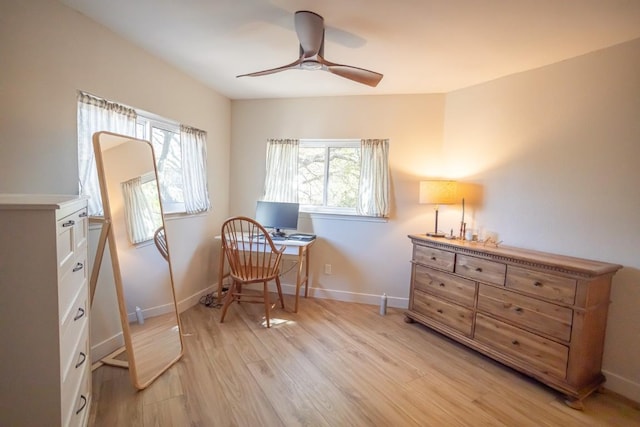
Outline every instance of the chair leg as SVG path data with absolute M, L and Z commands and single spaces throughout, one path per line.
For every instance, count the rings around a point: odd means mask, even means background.
M 225 299 L 223 305 L 221 314 L 220 323 L 223 323 L 226 313 L 234 298 L 234 294 L 236 290 L 236 281 L 232 280 Z
M 284 309 L 285 308 L 283 296 L 280 279 L 279 276 L 276 276 L 275 278 L 277 290 L 278 294 L 282 309 Z
M 270 303 L 269 296 L 268 283 L 265 281 L 263 284 L 264 303 L 265 305 L 265 315 L 267 328 L 270 328 Z

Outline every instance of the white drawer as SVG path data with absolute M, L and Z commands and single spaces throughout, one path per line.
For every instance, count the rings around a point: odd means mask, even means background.
M 87 292 L 85 287 L 78 295 L 72 306 L 74 309 L 70 311 L 68 316 L 63 320 L 60 330 L 60 360 L 61 378 L 64 381 L 80 356 L 78 353 L 84 345 L 83 341 L 88 341 L 88 317 L 89 319 Z M 88 355 L 85 350 L 83 354 Z
M 70 389 L 66 395 L 64 390 L 62 400 L 63 426 L 83 426 L 87 424 L 89 409 L 91 401 L 91 372 L 88 364 L 86 369 L 82 370 L 81 374 L 74 385 L 73 389 Z
M 63 320 L 70 314 L 69 312 L 74 310 L 72 304 L 77 296 L 81 289 L 87 287 L 87 275 L 88 271 L 86 257 L 86 252 L 83 257 L 79 258 L 74 264 L 61 279 L 58 286 L 58 306 L 61 320 Z
M 57 250 L 58 270 L 62 272 L 66 271 L 74 258 L 75 248 L 74 236 L 73 229 L 75 222 L 71 217 L 73 216 L 70 215 L 57 222 Z
M 77 253 L 80 253 L 87 243 L 88 223 L 88 219 L 86 209 L 82 209 L 71 214 L 57 221 L 57 250 L 58 270 L 60 275 L 64 275 L 71 266 Z
M 76 250 L 77 252 L 82 248 L 87 245 L 88 233 L 88 222 L 89 220 L 86 208 L 82 210 L 75 213 L 76 217 L 76 224 L 74 228 L 74 239 Z

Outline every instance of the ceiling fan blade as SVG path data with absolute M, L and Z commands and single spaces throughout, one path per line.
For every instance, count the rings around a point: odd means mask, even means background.
M 300 64 L 302 63 L 302 59 L 299 59 L 287 65 L 271 69 L 250 73 L 236 76 L 237 78 L 242 77 L 251 77 L 262 76 L 276 73 L 287 70 L 292 69 L 300 68 Z
M 384 76 L 382 74 L 372 71 L 356 67 L 338 64 L 335 64 L 324 61 L 323 66 L 324 64 L 326 70 L 341 77 L 349 79 L 375 88 Z
M 313 57 L 319 53 L 323 43 L 324 37 L 324 22 L 323 17 L 315 13 L 308 11 L 297 11 L 295 14 L 295 27 L 296 31 L 304 58 L 308 58 Z

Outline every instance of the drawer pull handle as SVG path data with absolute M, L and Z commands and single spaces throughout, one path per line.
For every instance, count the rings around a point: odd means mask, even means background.
M 519 313 L 520 313 L 524 310 L 520 307 L 516 307 L 514 310 Z
M 483 271 L 481 267 L 477 267 L 475 270 L 475 271 L 480 272 L 482 272 Z
M 84 217 L 88 217 L 86 216 L 88 215 L 86 211 L 83 212 L 78 215 L 78 216 L 82 218 Z
M 75 367 L 76 369 L 83 365 L 85 363 L 86 359 L 86 355 L 84 352 L 80 352 L 79 354 L 79 358 L 80 360 L 76 363 Z
M 73 268 L 72 272 L 76 272 L 82 270 L 84 266 L 82 263 L 77 263 L 75 267 Z
M 441 309 L 437 309 L 436 311 L 441 314 L 443 313 L 443 310 Z
M 83 395 L 81 395 L 80 398 L 82 400 L 82 404 L 80 408 L 74 413 L 77 415 L 81 413 L 79 412 L 82 412 L 86 406 L 87 402 L 87 398 Z
M 79 307 L 76 315 L 73 320 L 76 321 L 83 317 L 85 313 L 85 310 L 81 307 Z
M 519 341 L 517 340 L 513 340 L 512 343 L 514 345 L 519 345 Z
M 534 283 L 535 288 L 536 287 L 541 287 L 543 284 L 541 282 L 537 281 Z
M 75 221 L 71 220 L 68 221 L 62 224 L 62 227 L 70 227 L 74 225 L 75 225 Z

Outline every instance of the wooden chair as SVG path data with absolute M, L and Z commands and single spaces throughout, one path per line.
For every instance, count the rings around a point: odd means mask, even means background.
M 163 225 L 155 231 L 154 236 L 154 242 L 158 250 L 164 259 L 167 261 L 169 260 L 168 250 L 167 247 L 164 229 Z
M 227 310 L 233 301 L 255 303 L 264 303 L 265 309 L 266 326 L 270 328 L 270 313 L 271 305 L 269 297 L 268 283 L 275 279 L 280 304 L 284 309 L 284 303 L 279 275 L 281 259 L 284 247 L 277 249 L 268 233 L 257 221 L 250 218 L 241 216 L 228 219 L 223 223 L 221 235 L 222 247 L 229 264 L 230 270 L 231 283 L 223 305 L 220 322 L 224 321 Z M 262 294 L 252 293 L 243 293 L 243 285 L 254 283 L 263 283 Z

